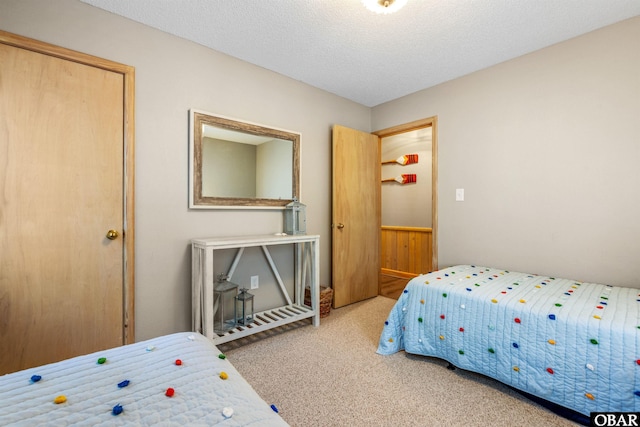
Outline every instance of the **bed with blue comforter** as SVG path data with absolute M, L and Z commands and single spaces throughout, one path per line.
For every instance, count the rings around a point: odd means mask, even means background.
M 443 359 L 460 368 L 486 375 L 524 392 L 585 415 L 602 411 L 640 412 L 640 290 L 529 274 L 471 265 L 460 265 L 416 277 L 410 281 L 390 313 L 382 331 L 377 352 L 385 356 L 400 351 Z
M 173 426 L 285 426 L 289 425 L 276 413 L 277 407 L 268 404 L 261 398 L 210 340 L 198 333 L 177 333 L 114 348 L 0 376 L 0 425 L 5 426 Z

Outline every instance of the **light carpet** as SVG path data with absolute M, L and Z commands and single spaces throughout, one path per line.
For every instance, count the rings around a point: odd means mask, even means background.
M 500 383 L 481 375 L 457 369 L 453 371 L 446 369 L 447 362 L 439 359 L 412 355 L 402 352 L 389 356 L 376 355 L 377 345 L 384 321 L 396 300 L 380 296 L 332 311 L 328 317 L 321 319 L 321 327 L 315 328 L 306 320 L 217 346 L 228 356 L 230 361 L 266 402 L 277 407 L 283 419 L 293 427 L 328 426 L 573 426 L 578 425 L 532 402 Z

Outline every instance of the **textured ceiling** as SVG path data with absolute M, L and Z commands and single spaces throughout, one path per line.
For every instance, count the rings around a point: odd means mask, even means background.
M 377 15 L 365 9 L 359 0 L 81 0 L 87 3 L 279 73 L 370 107 L 473 72 L 640 14 L 640 0 L 409 0 L 406 6 L 395 14 Z

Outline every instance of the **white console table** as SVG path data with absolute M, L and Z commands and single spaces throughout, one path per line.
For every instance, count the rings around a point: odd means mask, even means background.
M 320 323 L 319 302 L 319 235 L 262 235 L 260 236 L 250 236 L 192 239 L 192 329 L 213 340 L 214 344 L 220 344 L 310 317 L 313 325 L 317 327 Z M 238 249 L 230 269 L 226 274 L 231 277 L 246 247 L 261 247 L 286 301 L 286 305 L 254 314 L 254 322 L 247 325 L 239 325 L 221 335 L 214 333 L 214 315 L 213 311 L 215 274 L 213 270 L 215 251 L 222 249 Z M 272 245 L 295 244 L 295 272 L 294 295 L 292 299 L 282 281 L 268 248 Z M 304 305 L 304 288 L 310 286 L 311 298 L 311 306 Z

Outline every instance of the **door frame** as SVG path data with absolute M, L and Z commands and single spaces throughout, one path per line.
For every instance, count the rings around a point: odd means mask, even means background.
M 432 267 L 434 271 L 438 269 L 438 238 L 437 193 L 437 179 L 438 175 L 437 160 L 437 116 L 422 119 L 372 132 L 373 134 L 378 136 L 379 151 L 381 151 L 382 138 L 408 132 L 419 129 L 430 127 L 432 128 L 432 219 L 432 236 L 433 242 L 432 263 Z
M 124 220 L 122 236 L 124 240 L 123 269 L 123 336 L 124 344 L 135 343 L 134 281 L 134 246 L 134 167 L 135 117 L 134 113 L 135 99 L 134 85 L 135 81 L 135 68 L 133 67 L 32 39 L 0 30 L 0 43 L 19 48 L 121 74 L 123 78 L 124 115 L 123 120 L 124 186 L 123 190 L 124 198 Z

